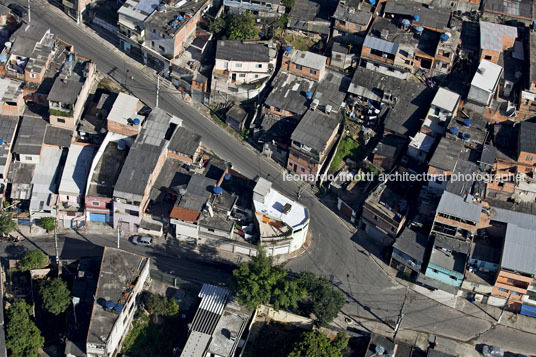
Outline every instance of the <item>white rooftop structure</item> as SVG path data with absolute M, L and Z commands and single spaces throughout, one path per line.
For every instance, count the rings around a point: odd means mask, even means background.
M 139 125 L 143 124 L 144 117 L 140 115 L 137 115 L 139 101 L 138 98 L 128 95 L 120 92 L 114 103 L 107 118 L 108 121 L 112 121 L 120 124 L 125 125 L 131 124 L 133 119 L 138 118 L 140 121 Z
M 427 153 L 430 151 L 435 141 L 436 140 L 432 137 L 421 132 L 418 132 L 413 138 L 410 143 L 409 145 L 414 148 L 420 151 Z
M 434 98 L 431 104 L 434 106 L 449 112 L 454 112 L 458 103 L 461 97 L 456 93 L 444 88 L 439 88 L 439 89 Z
M 486 60 L 482 60 L 472 80 L 471 85 L 476 87 L 487 91 L 491 91 L 495 88 L 495 84 L 496 84 L 502 72 L 502 67 L 498 65 Z
M 0 78 L 0 101 L 5 102 L 16 101 L 23 95 L 23 91 L 22 87 L 23 83 L 12 79 L 6 78 Z
M 307 222 L 309 218 L 308 209 L 301 204 L 286 197 L 271 187 L 272 183 L 263 178 L 260 177 L 254 189 L 254 195 L 253 200 L 255 211 L 275 220 L 279 220 L 291 227 L 295 228 Z
M 59 187 L 59 193 L 62 194 L 81 195 L 85 188 L 88 177 L 89 170 L 91 165 L 94 152 L 94 147 L 85 145 L 71 144 L 69 150 L 63 172 L 62 178 Z
M 118 10 L 118 14 L 130 17 L 135 20 L 142 22 L 153 12 L 157 9 L 161 1 L 162 0 L 127 0 L 122 7 Z
M 51 201 L 51 195 L 55 195 L 57 187 L 55 183 L 57 168 L 61 158 L 62 151 L 59 147 L 44 146 L 41 155 L 41 159 L 35 170 L 32 180 L 33 188 L 30 203 L 30 210 L 34 211 L 51 210 L 49 209 L 57 203 Z
M 299 65 L 315 69 L 320 70 L 326 65 L 327 57 L 307 51 L 295 50 L 290 51 L 290 57 L 291 61 Z

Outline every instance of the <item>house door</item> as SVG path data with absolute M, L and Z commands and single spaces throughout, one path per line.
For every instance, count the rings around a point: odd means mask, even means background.
M 232 82 L 235 82 L 236 80 L 236 73 L 233 73 L 232 76 Z

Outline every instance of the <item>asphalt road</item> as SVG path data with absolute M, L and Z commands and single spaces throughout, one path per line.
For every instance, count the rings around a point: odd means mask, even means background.
M 403 304 L 406 289 L 394 281 L 367 255 L 356 241 L 356 235 L 339 218 L 307 190 L 302 193 L 302 202 L 310 209 L 313 244 L 306 253 L 288 263 L 287 267 L 295 271 L 309 270 L 326 277 L 348 296 L 344 311 L 348 315 L 381 321 L 393 327 Z M 156 77 L 145 74 L 134 61 L 118 51 L 112 49 L 112 45 L 96 35 L 77 25 L 43 0 L 33 0 L 32 5 L 32 20 L 47 26 L 64 41 L 74 45 L 75 51 L 82 55 L 95 60 L 98 70 L 111 76 L 122 83 L 128 70 L 127 88 L 136 96 L 152 107 L 155 103 Z M 499 335 L 489 321 L 467 315 L 411 291 L 404 309 L 405 317 L 401 328 L 433 333 L 462 341 L 487 340 L 488 334 L 493 333 L 493 340 L 508 350 L 523 353 L 536 352 L 536 337 L 520 339 L 518 330 L 502 327 Z M 235 169 L 250 177 L 261 176 L 271 180 L 276 188 L 291 197 L 296 197 L 299 185 L 294 182 L 283 182 L 282 169 L 241 143 L 219 126 L 199 113 L 197 109 L 181 101 L 175 89 L 163 87 L 160 92 L 159 106 L 183 119 L 185 126 L 202 135 L 202 142 L 224 159 L 232 162 Z M 25 6 L 25 1 L 17 0 Z

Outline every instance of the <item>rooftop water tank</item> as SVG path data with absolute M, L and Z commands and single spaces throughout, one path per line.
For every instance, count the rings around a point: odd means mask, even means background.
M 413 15 L 414 22 L 415 21 L 419 21 L 420 19 L 420 15 L 417 14 Z
M 376 3 L 376 0 L 369 0 L 369 2 L 373 7 Z
M 446 33 L 442 33 L 444 34 L 441 34 L 440 39 L 442 42 L 447 42 L 450 38 L 450 34 Z
M 232 177 L 233 176 L 229 173 L 227 173 L 226 175 L 225 173 L 224 179 L 227 181 L 229 181 Z
M 8 50 L 9 49 L 12 47 L 12 43 L 10 41 L 6 41 L 8 42 L 5 42 L 5 46 Z
M 471 120 L 467 118 L 468 119 L 464 119 L 464 125 L 468 127 L 470 127 L 472 123 L 472 120 Z
M 217 195 L 220 195 L 223 191 L 221 187 L 219 186 L 215 186 L 213 189 L 213 193 Z
M 125 141 L 122 139 L 121 139 L 117 142 L 117 146 L 119 150 L 124 150 L 126 147 L 127 146 Z
M 132 122 L 133 122 L 134 125 L 140 125 L 140 121 L 141 122 L 139 118 L 134 118 Z
M 421 26 L 417 26 L 416 25 L 415 30 L 417 34 L 422 34 L 424 30 L 425 29 Z
M 465 132 L 463 134 L 462 132 L 462 137 L 466 142 L 470 140 L 471 136 L 469 133 Z
M 0 139 L 0 145 L 3 145 L 3 139 Z
M 123 310 L 124 304 L 115 304 L 114 308 L 113 308 L 116 312 L 120 313 Z
M 401 22 L 404 27 L 409 27 L 410 23 L 411 22 L 407 19 L 403 19 Z
M 454 127 L 451 127 L 449 130 L 450 133 L 454 135 L 456 135 L 458 132 L 458 128 Z
M 285 45 L 285 50 L 286 52 L 290 52 L 292 50 L 292 46 L 288 45 L 286 47 Z
M 313 95 L 314 94 L 310 91 L 306 91 L 305 94 L 307 99 L 311 99 Z

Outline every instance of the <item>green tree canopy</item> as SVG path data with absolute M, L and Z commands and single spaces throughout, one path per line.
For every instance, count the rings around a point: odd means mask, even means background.
M 310 331 L 302 334 L 302 338 L 295 343 L 289 357 L 342 357 L 342 350 L 347 347 L 348 339 L 345 335 L 337 335 L 337 337 L 332 343 L 327 336 L 317 331 Z M 344 340 L 346 340 L 346 344 L 344 344 Z
M 259 32 L 255 26 L 255 19 L 249 12 L 241 15 L 227 15 L 217 18 L 209 24 L 210 31 L 214 33 L 217 38 L 232 40 L 241 40 L 254 39 L 258 37 Z
M 40 250 L 29 250 L 25 254 L 19 262 L 18 265 L 19 270 L 24 271 L 28 271 L 34 269 L 39 269 L 44 267 L 48 265 L 49 263 L 48 257 Z
M 46 310 L 55 315 L 59 315 L 65 311 L 68 307 L 71 301 L 71 294 L 65 282 L 59 278 L 55 278 L 55 279 L 44 281 L 40 284 L 39 291 L 40 296 L 43 302 L 43 305 Z
M 54 230 L 54 229 L 56 226 L 56 218 L 52 217 L 43 217 L 45 218 L 41 218 L 38 225 L 49 232 Z
M 234 270 L 230 286 L 236 294 L 239 302 L 247 306 L 250 311 L 255 310 L 261 303 L 273 303 L 275 309 L 286 308 L 297 305 L 297 302 L 305 296 L 305 291 L 294 281 L 290 281 L 286 279 L 288 273 L 286 270 L 272 267 L 273 263 L 271 258 L 267 256 L 263 250 L 259 249 L 257 256 L 252 259 L 249 263 L 244 263 Z
M 11 305 L 7 311 L 6 342 L 6 346 L 11 357 L 37 357 L 39 348 L 41 348 L 44 344 L 44 339 L 34 322 L 30 319 L 31 313 L 31 308 L 23 299 L 18 299 Z
M 6 211 L 3 211 L 0 215 L 0 234 L 6 234 L 6 235 L 12 232 L 16 228 L 16 224 L 13 218 L 11 213 Z
M 150 294 L 145 300 L 145 306 L 150 313 L 159 316 L 172 316 L 177 314 L 179 310 L 179 306 L 177 304 L 176 300 L 172 298 L 166 298 L 165 296 L 154 294 Z
M 310 311 L 307 313 L 312 313 L 317 317 L 317 322 L 320 326 L 324 326 L 331 322 L 335 318 L 345 302 L 345 297 L 343 293 L 333 288 L 329 281 L 323 278 L 318 278 L 313 274 L 309 272 L 300 273 L 298 280 L 298 285 L 307 291 L 307 297 L 310 303 Z

